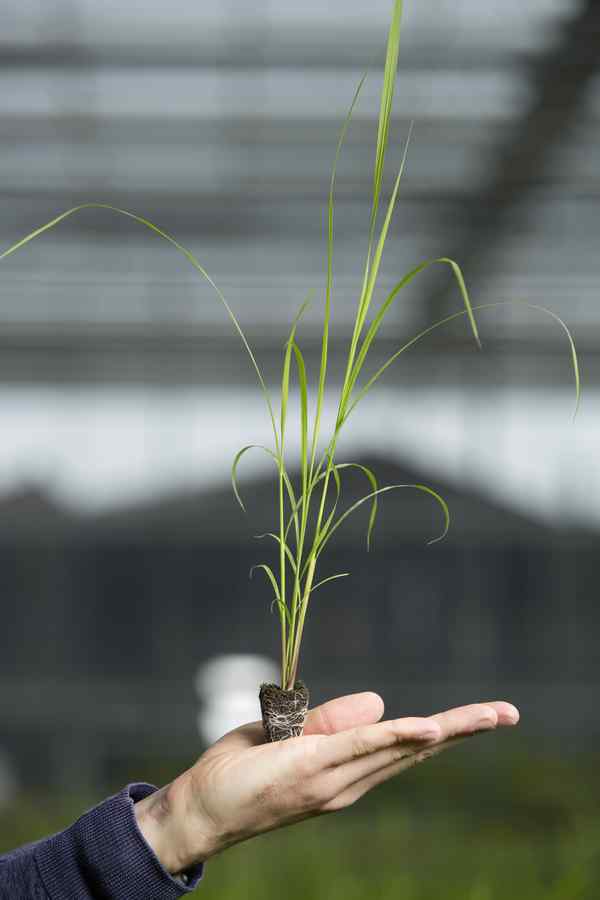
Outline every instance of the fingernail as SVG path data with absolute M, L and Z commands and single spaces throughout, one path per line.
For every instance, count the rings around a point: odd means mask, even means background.
M 511 723 L 515 724 L 519 721 L 520 717 L 520 713 L 516 708 L 511 706 L 511 707 L 504 711 Z

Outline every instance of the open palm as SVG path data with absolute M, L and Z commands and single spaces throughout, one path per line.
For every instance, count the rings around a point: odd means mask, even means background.
M 519 717 L 518 711 L 509 703 L 497 701 L 460 707 L 425 718 L 404 718 L 382 721 L 383 702 L 377 694 L 365 692 L 334 699 L 309 712 L 303 736 L 275 743 L 265 743 L 261 722 L 246 724 L 228 733 L 208 749 L 194 766 L 168 787 L 170 808 L 184 811 L 185 824 L 179 823 L 176 859 L 170 869 L 180 871 L 197 861 L 206 859 L 234 844 L 264 832 L 314 816 L 342 809 L 352 804 L 372 788 L 416 764 L 443 751 L 468 736 L 503 725 L 515 725 Z

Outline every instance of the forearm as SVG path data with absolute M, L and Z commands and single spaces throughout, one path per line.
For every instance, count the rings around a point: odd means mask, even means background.
M 193 798 L 193 771 L 189 770 L 181 775 L 170 784 L 135 803 L 134 812 L 139 830 L 165 870 L 176 878 L 199 865 L 225 847 L 214 830 L 208 827 L 206 818 L 199 815 L 198 804 Z
M 202 875 L 202 865 L 197 866 L 182 879 L 176 879 L 164 868 L 138 827 L 134 802 L 141 802 L 157 790 L 152 785 L 131 785 L 87 812 L 68 829 L 28 847 L 21 848 L 0 859 L 0 899 L 14 900 L 95 900 L 99 897 L 108 900 L 175 900 L 194 889 Z

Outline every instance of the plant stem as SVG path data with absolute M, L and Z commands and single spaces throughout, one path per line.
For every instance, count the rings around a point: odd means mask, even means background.
M 284 608 L 286 603 L 285 586 L 285 568 L 286 562 L 285 558 L 284 535 L 284 509 L 283 486 L 283 435 L 282 433 L 281 446 L 281 453 L 279 479 L 280 533 L 280 595 Z M 281 631 L 281 685 L 285 683 L 287 663 L 287 648 L 286 621 L 284 613 L 280 607 Z
M 315 571 L 316 561 L 316 555 L 310 559 L 304 591 L 304 594 L 301 605 L 297 632 L 294 638 L 294 651 L 287 689 L 290 690 L 294 687 L 296 680 L 298 668 L 300 648 L 304 623 L 312 586 Z

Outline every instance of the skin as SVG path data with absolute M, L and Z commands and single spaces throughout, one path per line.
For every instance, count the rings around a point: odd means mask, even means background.
M 135 815 L 142 834 L 166 870 L 174 875 L 223 851 L 230 846 L 270 830 L 349 807 L 372 788 L 477 733 L 517 724 L 519 711 L 509 703 L 498 701 L 467 705 L 424 718 L 412 717 L 381 721 L 385 707 L 380 696 L 370 691 L 339 697 L 309 711 L 303 736 L 272 744 L 265 743 L 261 722 L 248 723 L 230 732 L 210 747 L 189 770 L 149 797 L 135 804 Z

